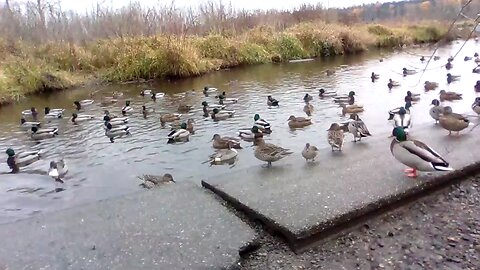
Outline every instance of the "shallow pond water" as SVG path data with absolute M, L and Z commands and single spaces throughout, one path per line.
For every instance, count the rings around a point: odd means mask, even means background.
M 145 174 L 155 174 L 172 173 L 177 181 L 192 181 L 199 183 L 202 178 L 212 177 L 251 166 L 259 166 L 263 163 L 254 158 L 251 143 L 244 142 L 235 165 L 211 166 L 205 162 L 214 151 L 210 141 L 215 133 L 225 136 L 234 136 L 239 128 L 248 128 L 253 125 L 253 114 L 258 113 L 272 124 L 273 133 L 265 137 L 266 141 L 292 149 L 298 156 L 307 141 L 321 148 L 327 148 L 326 130 L 332 122 L 341 122 L 348 119 L 341 115 L 341 108 L 330 99 L 318 98 L 318 88 L 333 90 L 342 95 L 355 90 L 357 104 L 364 105 L 366 111 L 360 115 L 373 135 L 385 134 L 391 131 L 387 111 L 405 104 L 403 100 L 407 90 L 421 94 L 421 100 L 412 107 L 414 126 L 432 122 L 428 111 L 432 98 L 438 98 L 439 89 L 463 93 L 464 97 L 462 101 L 448 103 L 456 112 L 472 114 L 470 107 L 476 95 L 472 88 L 480 75 L 471 73 L 476 64 L 472 61 L 464 62 L 463 57 L 480 50 L 480 43 L 468 42 L 456 59 L 451 74 L 463 76 L 460 81 L 447 85 L 446 76 L 448 72 L 443 66 L 450 55 L 454 55 L 462 44 L 455 42 L 438 50 L 439 61 L 433 61 L 421 79 L 419 74 L 403 77 L 401 73 L 403 67 L 421 69 L 425 66 L 420 61 L 419 54 L 430 55 L 431 48 L 422 48 L 400 52 L 372 52 L 361 55 L 293 63 L 263 65 L 220 71 L 200 77 L 179 81 L 124 85 L 114 85 L 70 90 L 43 96 L 30 97 L 20 103 L 0 109 L 0 149 L 11 147 L 17 151 L 28 150 L 40 150 L 44 152 L 42 159 L 23 169 L 21 174 L 15 175 L 0 174 L 0 222 L 5 222 L 42 212 L 69 207 L 140 190 L 138 176 Z M 59 127 L 59 136 L 38 142 L 31 139 L 19 126 L 21 111 L 34 106 L 42 113 L 44 107 L 65 108 L 67 112 L 64 119 L 46 122 L 42 125 Z M 160 113 L 175 112 L 180 101 L 195 105 L 191 113 L 183 114 L 182 119 L 194 118 L 196 131 L 187 143 L 167 144 L 168 128 L 161 128 L 159 120 Z M 206 84 L 227 92 L 228 97 L 238 98 L 240 102 L 226 107 L 236 111 L 235 117 L 224 121 L 216 122 L 202 116 L 201 102 L 218 103 L 214 97 L 205 97 L 200 91 Z M 102 119 L 104 109 L 118 115 L 126 99 L 130 100 L 135 112 L 129 116 L 132 136 L 119 139 L 112 144 L 104 135 Z M 287 123 L 289 115 L 305 116 L 303 109 L 305 92 L 314 96 L 313 125 L 301 130 L 289 130 Z M 55 192 L 55 183 L 46 174 L 50 160 L 64 158 L 70 169 L 62 192 Z M 68 119 L 74 110 L 73 101 L 83 99 L 96 99 L 95 103 L 81 113 L 96 115 L 97 119 L 74 126 Z M 108 106 L 100 106 L 100 98 L 115 91 L 123 92 L 124 96 L 115 104 Z M 155 102 L 138 94 L 144 89 L 153 89 L 167 94 Z M 435 91 L 424 92 L 423 84 L 426 80 L 438 82 L 441 86 Z M 271 95 L 280 101 L 280 107 L 269 109 L 266 104 L 266 95 Z M 387 85 L 389 77 L 400 82 L 401 86 L 389 91 Z M 145 104 L 153 112 L 144 120 L 140 107 Z M 4 158 L 0 164 L 0 173 L 7 173 L 6 155 L 2 154 Z M 372 83 L 370 76 L 371 72 L 379 73 L 381 78 Z M 326 69 L 336 69 L 335 75 L 327 76 Z M 196 94 L 184 94 L 191 89 L 197 89 Z M 43 114 L 38 118 L 43 120 Z

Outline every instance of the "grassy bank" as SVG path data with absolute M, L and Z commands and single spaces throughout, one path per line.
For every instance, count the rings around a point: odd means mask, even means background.
M 288 61 L 294 59 L 311 58 L 360 53 L 371 48 L 380 47 L 390 48 L 417 43 L 437 42 L 446 32 L 447 28 L 446 24 L 435 22 L 427 22 L 413 26 L 403 25 L 399 26 L 385 25 L 348 25 L 318 23 L 302 23 L 279 32 L 269 27 L 257 27 L 240 35 L 228 34 L 221 35 L 212 33 L 206 36 L 159 36 L 100 40 L 83 45 L 62 43 L 33 46 L 23 43 L 8 43 L 0 40 L 0 102 L 10 102 L 29 94 L 65 88 L 97 77 L 106 81 L 119 82 L 143 79 L 180 78 L 196 76 L 223 68 L 265 63 Z

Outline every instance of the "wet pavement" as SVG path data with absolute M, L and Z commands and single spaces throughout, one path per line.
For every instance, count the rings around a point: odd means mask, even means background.
M 32 218 L 0 226 L 0 238 L 4 240 L 0 252 L 0 269 L 223 269 L 238 268 L 239 252 L 248 247 L 255 242 L 256 234 L 248 225 L 243 223 L 231 212 L 220 204 L 210 192 L 190 183 L 178 183 L 118 198 L 47 214 L 40 214 Z
M 374 134 L 375 136 L 353 144 L 351 134 L 347 138 L 347 142 L 343 153 L 333 153 L 328 149 L 322 149 L 315 163 L 307 164 L 298 153 L 275 164 L 271 168 L 262 168 L 260 162 L 254 167 L 223 177 L 205 180 L 202 185 L 211 189 L 239 209 L 246 211 L 248 215 L 263 222 L 269 227 L 283 235 L 293 248 L 300 248 L 303 241 L 314 236 L 324 237 L 328 232 L 355 218 L 393 202 L 420 192 L 430 187 L 477 170 L 477 163 L 480 159 L 480 152 L 473 150 L 478 148 L 478 129 L 464 131 L 460 137 L 447 136 L 448 132 L 433 124 L 423 126 L 416 126 L 411 132 L 411 136 L 426 143 L 446 158 L 456 171 L 448 174 L 442 173 L 423 173 L 415 180 L 403 176 L 404 166 L 395 160 L 389 151 L 391 139 L 387 138 L 390 134 Z

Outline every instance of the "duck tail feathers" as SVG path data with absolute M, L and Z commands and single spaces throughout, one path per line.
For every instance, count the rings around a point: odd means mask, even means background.
M 453 171 L 454 169 L 450 167 L 448 163 L 444 163 L 446 164 L 432 164 L 433 168 L 438 171 Z

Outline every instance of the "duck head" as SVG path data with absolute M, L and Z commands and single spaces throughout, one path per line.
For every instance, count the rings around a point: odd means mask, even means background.
M 15 156 L 15 152 L 12 148 L 8 148 L 6 151 L 6 154 L 10 157 Z
M 74 122 L 75 122 L 75 119 L 79 116 L 75 113 L 72 113 L 72 117 L 71 121 Z
M 398 112 L 399 115 L 405 115 L 407 112 L 406 108 L 402 107 L 401 107 Z
M 105 115 L 103 119 L 105 122 L 108 122 L 112 119 L 107 115 Z
M 31 128 L 32 133 L 36 133 L 38 130 L 38 128 L 34 126 L 34 127 Z
M 348 96 L 351 97 L 355 96 L 355 92 L 354 91 L 350 91 Z
M 444 90 L 442 90 L 438 93 L 441 95 L 445 95 L 446 93 L 446 91 Z
M 407 96 L 410 96 L 408 97 L 412 96 L 412 95 L 411 91 L 407 91 Z
M 453 111 L 451 107 L 449 106 L 445 106 L 443 112 L 444 115 L 448 115 L 453 113 Z
M 389 121 L 394 119 L 394 115 L 396 115 L 394 113 L 390 111 L 391 112 L 387 112 L 389 113 L 389 118 L 387 120 Z
M 323 95 L 325 92 L 325 91 L 322 87 L 320 90 L 319 88 L 319 93 Z
M 22 117 L 21 120 L 21 124 L 24 124 L 26 122 L 25 118 Z
M 451 78 L 452 77 L 451 73 L 447 73 L 447 78 Z
M 142 110 L 145 111 L 146 111 L 146 106 L 144 105 L 142 105 Z
M 50 113 L 50 108 L 49 107 L 45 107 L 44 110 L 45 115 L 46 115 Z
M 213 114 L 215 114 L 219 113 L 219 109 L 215 108 L 213 110 Z
M 256 121 L 260 119 L 260 118 L 259 114 L 255 114 L 254 117 L 254 121 Z
M 326 130 L 329 131 L 336 131 L 341 129 L 340 125 L 337 123 L 332 123 L 329 129 Z
M 182 123 L 180 127 L 182 128 L 180 129 L 187 129 L 187 125 L 184 121 L 184 123 Z
M 79 101 L 74 101 L 74 105 L 75 105 L 77 110 L 80 110 L 81 109 L 81 105 Z
M 222 137 L 218 134 L 214 134 L 211 141 L 217 140 L 221 138 Z
M 355 113 L 353 113 L 350 115 L 350 119 L 354 120 L 357 121 L 355 120 L 360 120 L 359 116 Z
M 126 101 L 125 104 L 125 106 L 130 106 L 130 101 Z
M 260 133 L 259 128 L 257 126 L 253 126 L 251 130 L 253 134 L 254 133 L 255 134 Z
M 205 93 L 207 91 L 208 91 L 209 88 L 206 86 L 204 88 Z
M 407 140 L 407 134 L 404 129 L 403 127 L 395 127 L 392 132 L 392 134 L 395 138 L 398 141 L 402 142 Z
M 433 99 L 430 105 L 439 106 L 440 104 L 439 100 L 435 99 Z
M 295 121 L 296 119 L 297 118 L 293 115 L 291 115 L 288 119 L 288 121 Z
M 30 111 L 33 113 L 36 113 L 36 108 L 35 107 L 31 107 Z
M 176 182 L 171 174 L 167 173 L 168 174 L 164 174 L 164 176 L 162 178 L 163 181 L 166 182 L 171 182 L 176 183 Z

